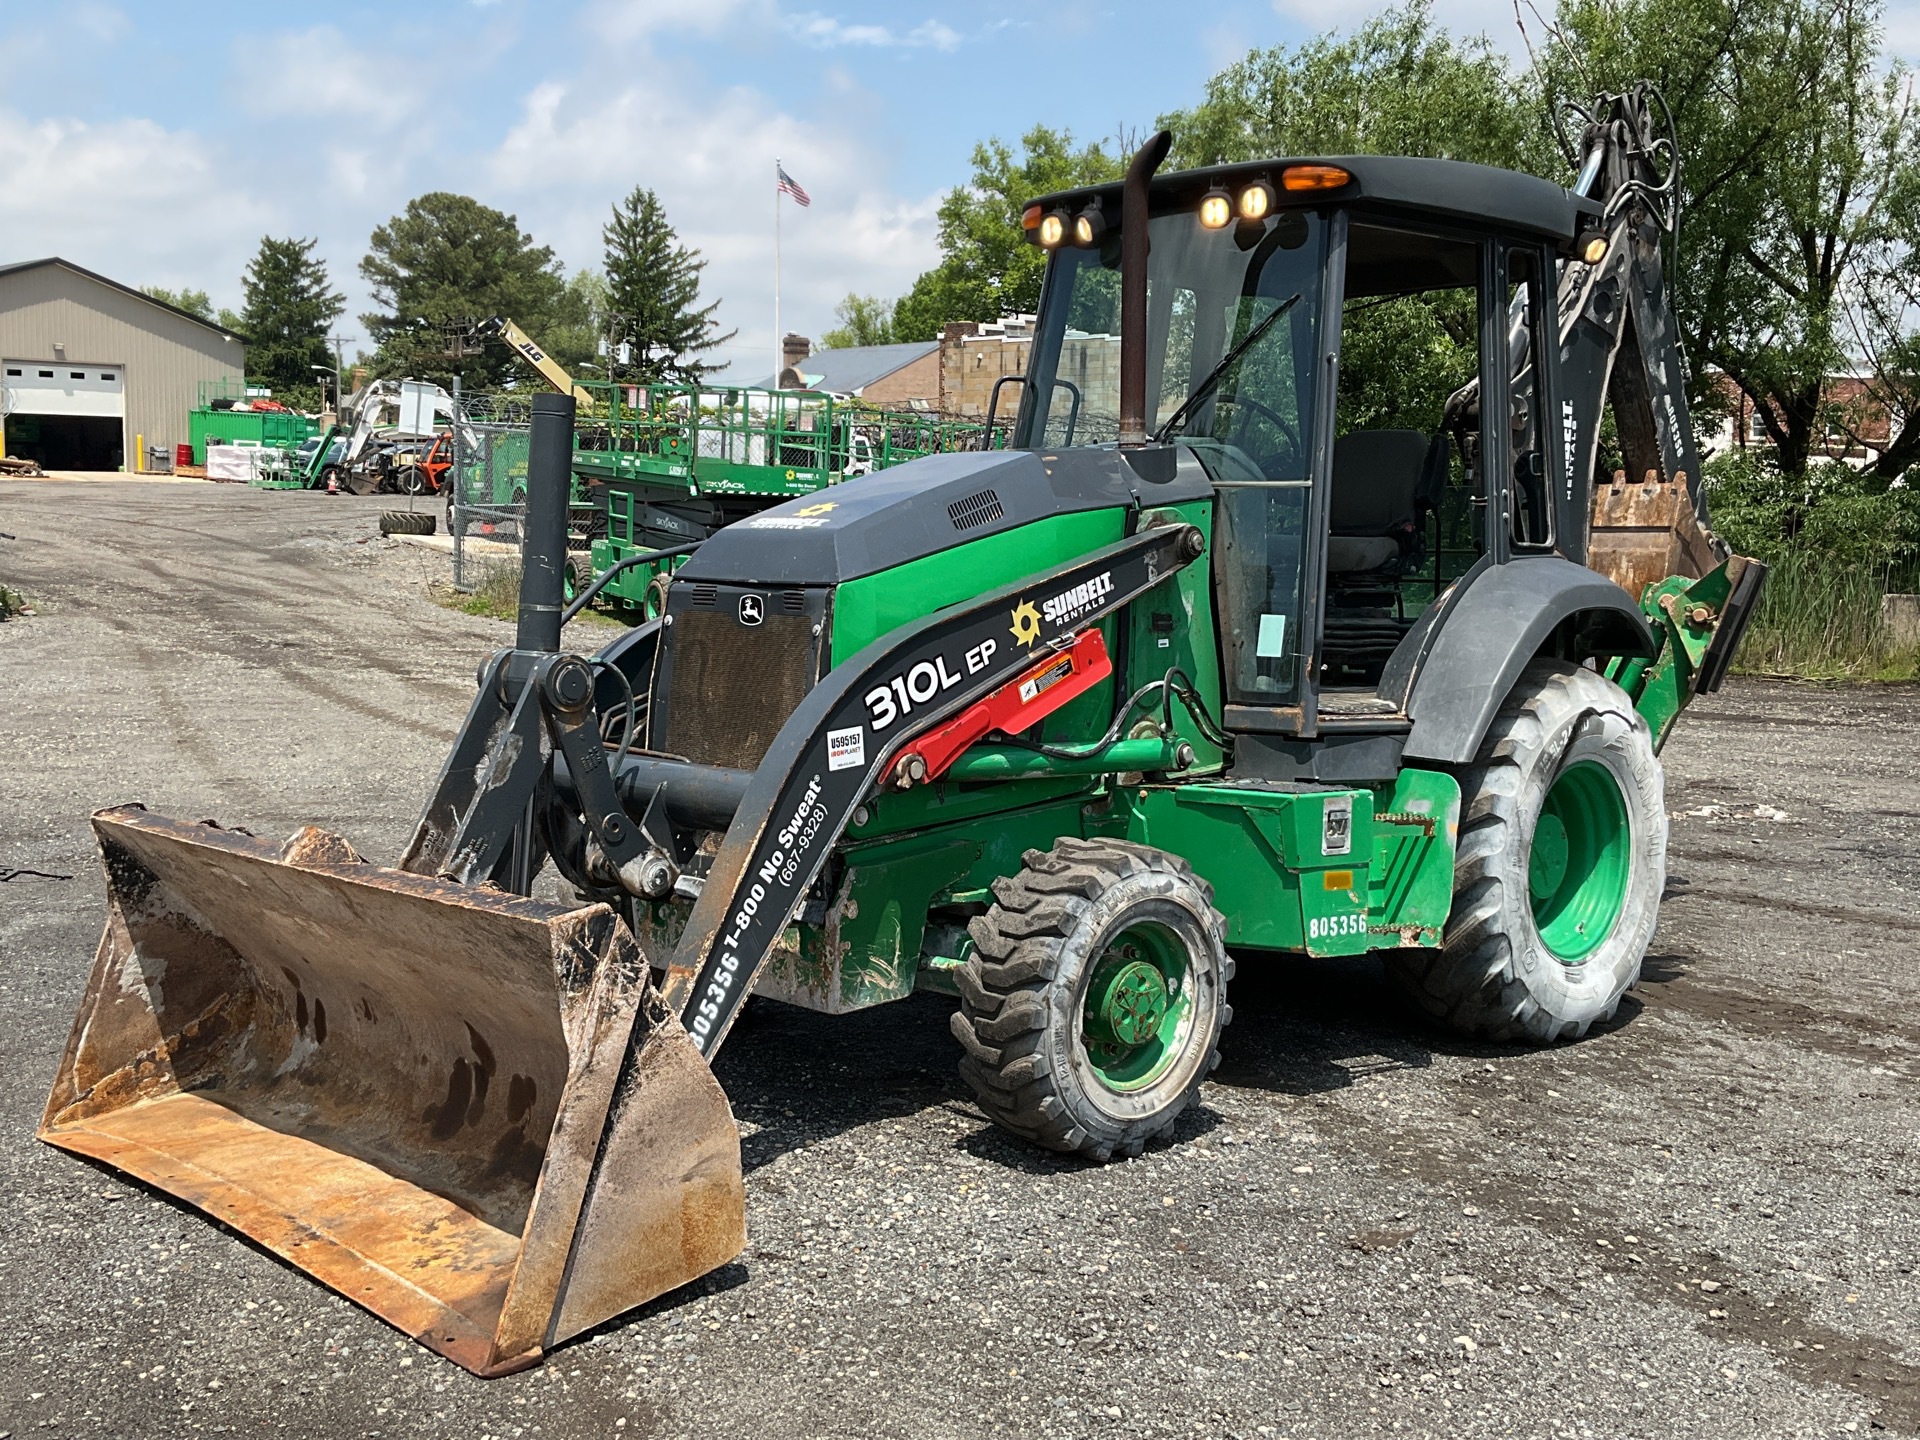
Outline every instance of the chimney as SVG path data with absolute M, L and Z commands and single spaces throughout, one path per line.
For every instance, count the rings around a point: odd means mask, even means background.
M 779 381 L 780 388 L 803 388 L 805 381 L 799 378 L 800 367 L 811 354 L 812 343 L 809 337 L 790 332 L 784 335 L 782 342 L 782 371 Z M 789 384 L 788 375 L 793 374 L 794 378 Z

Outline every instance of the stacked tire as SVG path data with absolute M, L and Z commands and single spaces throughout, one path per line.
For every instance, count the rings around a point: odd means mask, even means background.
M 386 511 L 381 514 L 379 520 L 380 533 L 384 536 L 409 535 L 432 535 L 436 533 L 437 517 L 430 512 L 406 511 Z

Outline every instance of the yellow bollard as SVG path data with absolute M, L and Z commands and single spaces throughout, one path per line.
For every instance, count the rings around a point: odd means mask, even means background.
M 144 473 L 145 450 L 144 445 L 144 436 L 136 434 L 136 473 Z

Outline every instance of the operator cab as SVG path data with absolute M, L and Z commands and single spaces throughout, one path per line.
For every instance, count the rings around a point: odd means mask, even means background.
M 1533 354 L 1534 337 L 1554 336 L 1553 279 L 1591 205 L 1549 181 L 1454 161 L 1346 156 L 1229 166 L 1159 176 L 1151 184 L 1145 351 L 1147 435 L 1198 460 L 1215 490 L 1213 564 L 1229 729 L 1281 739 L 1406 730 L 1404 676 L 1423 616 L 1471 566 L 1556 551 L 1559 534 L 1580 532 L 1571 496 L 1551 493 L 1545 417 L 1556 414 L 1554 356 Z M 1013 443 L 1038 450 L 1113 443 L 1120 437 L 1120 185 L 1047 196 L 1023 212 L 1028 239 L 1052 251 Z

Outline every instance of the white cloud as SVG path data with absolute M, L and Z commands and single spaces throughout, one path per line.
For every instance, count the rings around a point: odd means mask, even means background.
M 408 64 L 377 48 L 355 48 L 335 26 L 320 25 L 304 31 L 242 37 L 234 43 L 235 58 L 243 78 L 236 94 L 249 111 L 262 115 L 330 118 L 340 125 L 385 127 L 420 106 L 428 87 L 422 82 L 435 68 L 424 56 L 416 62 L 424 74 L 407 74 Z
M 102 4 L 81 4 L 72 7 L 70 17 L 93 41 L 112 44 L 130 29 L 129 19 L 123 11 L 114 6 Z
M 1514 0 L 1433 0 L 1429 11 L 1434 23 L 1458 36 L 1485 35 L 1494 47 L 1514 58 L 1525 59 L 1525 46 L 1517 23 Z M 1305 26 L 1315 35 L 1331 29 L 1347 34 L 1393 6 L 1394 0 L 1366 0 L 1358 9 L 1340 12 L 1336 23 L 1328 23 L 1334 18 L 1319 0 L 1272 0 L 1272 10 L 1283 18 Z M 1529 11 L 1527 24 L 1538 33 L 1535 19 Z M 1551 3 L 1542 3 L 1540 8 L 1551 13 Z
M 724 30 L 740 30 L 766 27 L 775 19 L 776 11 L 773 0 L 599 0 L 583 13 L 578 27 L 601 44 L 620 46 L 641 42 L 653 35 L 677 32 L 711 35 Z
M 643 81 L 609 87 L 598 73 L 540 85 L 527 96 L 521 118 L 491 157 L 489 197 L 518 211 L 524 225 L 575 265 L 600 263 L 602 227 L 613 203 L 638 182 L 656 190 L 683 240 L 707 258 L 703 295 L 722 299 L 720 326 L 741 332 L 721 358 L 738 360 L 741 378 L 755 378 L 772 367 L 773 159 L 777 155 L 814 198 L 810 210 L 785 205 L 782 236 L 783 327 L 819 333 L 846 292 L 898 295 L 935 259 L 934 214 L 939 194 L 903 198 L 878 181 L 884 161 L 855 102 L 829 121 L 802 121 L 745 86 L 713 92 L 699 80 L 655 66 Z
M 1910 65 L 1920 61 L 1920 4 L 1913 0 L 1894 0 L 1885 7 L 1882 20 L 1887 48 Z
M 786 29 L 797 38 L 819 48 L 855 47 L 878 48 L 931 48 L 950 52 L 959 46 L 962 38 L 959 33 L 938 20 L 927 20 L 909 30 L 902 31 L 886 25 L 853 24 L 816 12 L 805 12 L 786 17 Z
M 1200 32 L 1199 39 L 1208 66 L 1214 71 L 1220 70 L 1244 58 L 1254 46 L 1240 26 L 1232 22 L 1223 22 L 1206 28 Z
M 947 177 L 892 179 L 900 142 L 884 101 L 860 83 L 861 66 L 879 53 L 934 52 L 949 44 L 947 26 L 894 21 L 882 26 L 891 52 L 850 24 L 822 32 L 812 97 L 785 102 L 655 49 L 676 32 L 729 28 L 719 41 L 731 53 L 737 33 L 794 48 L 774 0 L 644 0 L 588 10 L 577 23 L 597 42 L 578 46 L 563 70 L 533 70 L 490 89 L 493 113 L 476 128 L 455 122 L 462 50 L 490 59 L 518 43 L 511 18 L 450 35 L 440 62 L 408 81 L 358 53 L 359 32 L 325 25 L 234 40 L 234 56 L 248 83 L 228 88 L 242 123 L 198 132 L 144 119 L 92 122 L 0 107 L 0 195 L 6 195 L 0 262 L 58 253 L 127 283 L 194 287 L 237 309 L 241 274 L 263 234 L 316 235 L 335 284 L 349 295 L 341 329 L 365 342 L 357 316 L 371 305 L 356 268 L 370 231 L 426 189 L 452 189 L 506 210 L 571 268 L 602 263 L 601 230 L 612 204 L 638 183 L 657 190 L 682 236 L 708 259 L 702 292 L 721 301 L 720 327 L 741 332 L 718 358 L 737 360 L 736 378 L 755 379 L 771 368 L 773 160 L 777 154 L 815 200 L 810 210 L 784 205 L 782 326 L 818 336 L 847 292 L 899 295 L 935 260 L 935 208 Z M 305 161 L 302 180 L 278 162 L 291 154 Z M 412 89 L 412 113 L 401 111 L 396 92 Z
M 32 120 L 0 109 L 0 194 L 7 195 L 6 261 L 59 255 L 129 285 L 191 286 L 212 291 L 216 302 L 238 306 L 238 277 L 263 234 L 281 221 L 274 207 L 234 185 L 199 138 L 190 132 L 168 131 L 146 118 L 91 124 L 69 119 Z

